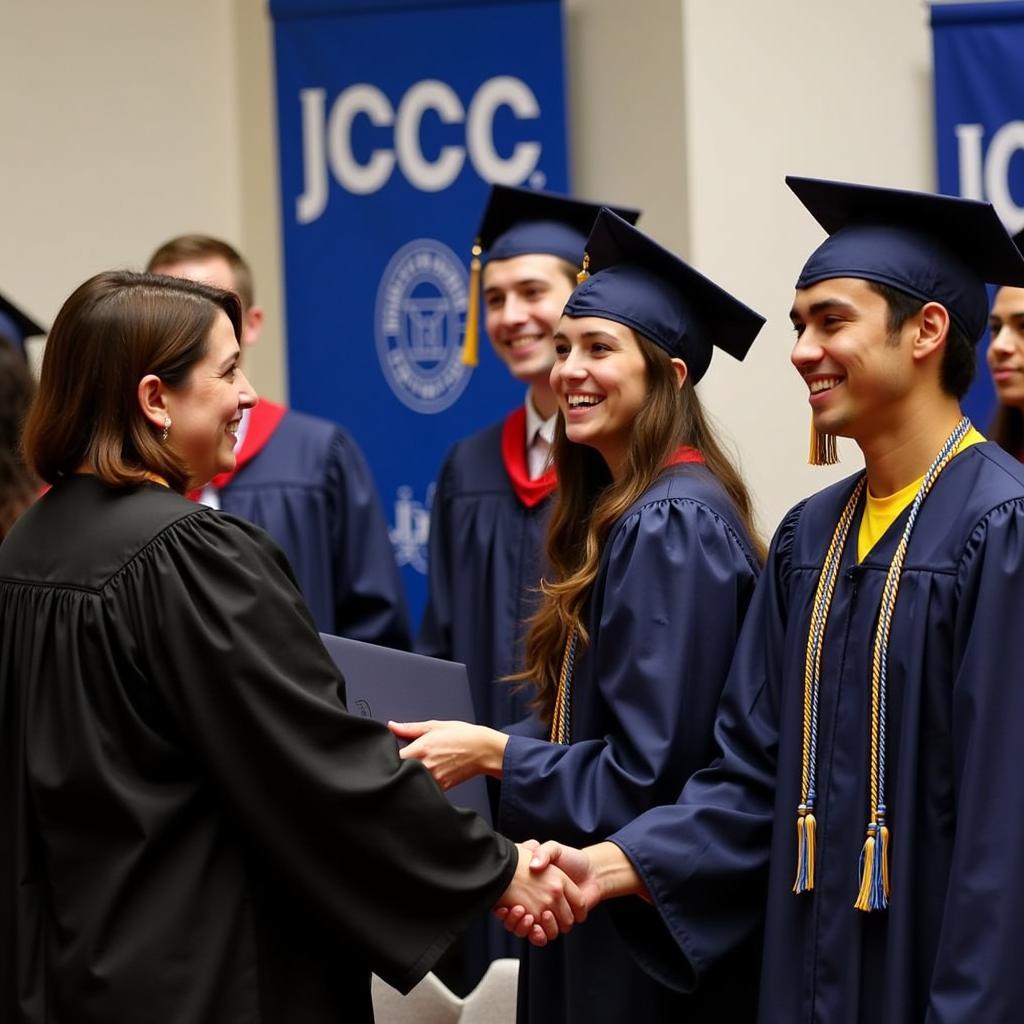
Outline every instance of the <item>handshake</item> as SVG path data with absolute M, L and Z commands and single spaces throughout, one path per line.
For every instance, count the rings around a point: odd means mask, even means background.
M 644 888 L 631 863 L 614 843 L 604 842 L 581 850 L 555 842 L 539 843 L 533 840 L 517 845 L 519 860 L 514 878 L 494 909 L 495 916 L 502 920 L 507 931 L 540 947 L 570 930 L 575 924 L 584 922 L 589 912 L 605 899 L 630 893 L 646 896 Z

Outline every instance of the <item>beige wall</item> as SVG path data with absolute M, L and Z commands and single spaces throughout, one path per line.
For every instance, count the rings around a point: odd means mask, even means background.
M 737 447 L 768 529 L 795 499 L 838 474 L 804 467 L 807 428 L 806 397 L 786 358 L 791 341 L 787 317 L 795 275 L 821 235 L 781 181 L 786 172 L 850 178 L 928 189 L 933 183 L 930 42 L 925 5 L 919 0 L 816 0 L 731 0 L 565 0 L 574 176 L 579 193 L 643 205 L 645 228 L 768 316 L 770 322 L 743 367 L 720 355 L 700 391 Z M 118 265 L 140 266 L 156 243 L 182 230 L 203 230 L 234 240 L 254 264 L 259 298 L 269 311 L 268 329 L 249 362 L 256 385 L 271 399 L 285 395 L 271 32 L 264 0 L 178 0 L 172 5 L 129 0 L 6 4 L 0 44 L 0 129 L 7 145 L 0 166 L 0 286 L 40 319 L 49 320 L 71 288 L 97 269 Z M 860 463 L 849 452 L 844 473 Z

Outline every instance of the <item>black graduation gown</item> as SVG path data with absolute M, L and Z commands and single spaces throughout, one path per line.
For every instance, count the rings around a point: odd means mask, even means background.
M 493 903 L 512 877 L 516 849 L 472 814 L 452 809 L 421 765 L 400 761 L 384 726 L 344 711 L 344 686 L 293 583 L 284 557 L 261 530 L 154 485 L 117 492 L 86 475 L 60 482 L 22 517 L 0 552 L 0 1020 L 30 1024 L 250 1024 L 339 1024 L 370 1021 L 369 971 L 405 991 L 427 971 L 458 929 Z
M 374 483 L 363 453 L 348 432 L 334 423 L 287 409 L 263 447 L 235 473 L 219 493 L 221 509 L 264 528 L 286 554 L 319 631 L 405 650 L 411 647 L 410 627 L 401 578 Z M 255 418 L 278 407 L 263 401 L 250 414 Z
M 611 529 L 585 613 L 591 643 L 578 659 L 572 684 L 571 745 L 558 745 L 512 730 L 503 761 L 499 829 L 519 838 L 557 839 L 577 846 L 599 841 L 649 807 L 674 800 L 687 776 L 711 761 L 714 713 L 759 569 L 748 538 L 720 484 L 703 465 L 686 464 L 668 468 Z M 544 949 L 529 948 L 521 965 L 519 1019 L 534 1024 L 592 1024 L 596 1021 L 680 1022 L 698 1019 L 692 1001 L 645 975 L 632 960 L 602 906 L 566 937 Z
M 525 623 L 536 607 L 542 551 L 550 499 L 529 507 L 518 497 L 502 458 L 502 422 L 458 442 L 447 455 L 440 473 L 432 507 L 429 553 L 428 599 L 416 647 L 420 653 L 466 664 L 477 722 L 497 729 L 522 719 L 528 712 L 529 693 L 501 679 L 521 669 Z
M 813 894 L 792 894 L 797 854 L 796 812 L 800 789 L 804 657 L 813 596 L 826 548 L 854 482 L 852 477 L 812 497 L 785 517 L 745 625 L 715 727 L 721 759 L 689 781 L 676 805 L 652 810 L 613 836 L 639 870 L 665 923 L 638 899 L 611 904 L 629 943 L 646 967 L 665 981 L 687 989 L 766 915 L 759 1018 L 760 1024 L 1008 1024 L 1024 1017 L 1024 975 L 1018 960 L 1020 926 L 1024 918 L 1024 816 L 1020 812 L 1024 686 L 1020 686 L 1020 617 L 1024 600 L 1024 467 L 989 442 L 957 454 L 927 497 L 913 533 L 893 619 L 890 646 L 886 796 L 891 839 L 889 910 L 867 914 L 855 910 L 859 856 L 869 815 L 868 763 L 871 647 L 884 578 L 909 512 L 899 517 L 861 564 L 856 564 L 857 523 L 851 528 L 824 643 L 820 692 L 816 886 Z

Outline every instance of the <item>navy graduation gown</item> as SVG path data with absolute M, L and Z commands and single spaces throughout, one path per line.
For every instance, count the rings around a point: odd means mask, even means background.
M 659 978 L 687 990 L 730 948 L 765 924 L 760 1024 L 1008 1024 L 1022 1019 L 1024 984 L 1017 951 L 1024 911 L 1024 815 L 1019 814 L 1024 688 L 1020 684 L 1020 614 L 1024 599 L 1024 467 L 989 442 L 957 454 L 932 489 L 913 533 L 893 619 L 890 646 L 886 796 L 890 829 L 890 907 L 869 915 L 853 909 L 858 887 L 858 862 L 869 814 L 870 653 L 885 575 L 909 512 L 904 512 L 860 565 L 856 563 L 857 521 L 851 530 L 824 643 L 820 694 L 816 882 L 813 894 L 792 894 L 797 855 L 796 809 L 799 804 L 804 660 L 812 602 L 826 548 L 854 482 L 848 479 L 808 499 L 783 520 L 746 623 L 715 726 L 720 759 L 689 781 L 676 805 L 652 810 L 613 836 L 639 870 L 665 925 L 639 900 L 617 900 L 612 909 L 638 959 Z
M 515 732 L 509 738 L 503 762 L 499 827 L 515 837 L 562 840 L 577 846 L 598 841 L 651 806 L 674 799 L 687 776 L 711 760 L 714 712 L 758 572 L 751 545 L 722 487 L 703 465 L 687 464 L 668 468 L 611 530 L 585 612 L 591 643 L 577 660 L 572 686 L 572 743 L 562 746 Z M 521 965 L 519 1018 L 532 1024 L 607 1021 L 681 1022 L 699 1019 L 693 1002 L 646 976 L 633 962 L 602 907 L 585 924 L 545 949 L 529 948 Z
M 439 477 L 432 508 L 429 548 L 428 599 L 417 644 L 420 653 L 466 664 L 477 723 L 499 729 L 527 715 L 530 693 L 502 679 L 520 669 L 526 621 L 536 608 L 549 499 L 528 506 L 517 493 L 502 455 L 502 437 L 507 425 L 503 421 L 456 443 L 445 458 Z M 521 458 L 525 467 L 525 430 L 523 426 Z
M 406 650 L 410 648 L 410 630 L 402 583 L 373 479 L 361 450 L 348 432 L 334 423 L 287 409 L 263 447 L 233 475 L 220 492 L 220 508 L 266 529 L 288 557 L 319 631 Z M 269 410 L 281 409 L 263 401 L 251 413 L 253 422 Z
M 458 929 L 484 912 L 502 892 L 515 868 L 516 849 L 473 814 L 453 809 L 421 766 L 399 760 L 393 738 L 381 724 L 344 712 L 344 684 L 323 646 L 281 553 L 260 529 L 151 484 L 129 492 L 111 490 L 90 476 L 61 481 L 23 516 L 0 549 L 0 1020 L 28 1024 L 202 1024 L 258 1021 L 262 1024 L 369 1024 L 371 970 L 405 991 L 425 973 Z

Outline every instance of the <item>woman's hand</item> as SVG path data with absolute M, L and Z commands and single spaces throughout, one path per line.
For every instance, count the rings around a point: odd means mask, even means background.
M 586 916 L 585 902 L 578 888 L 569 877 L 553 864 L 542 868 L 531 864 L 535 845 L 517 844 L 519 859 L 515 876 L 494 909 L 505 921 L 506 928 L 521 938 L 527 938 L 535 945 L 541 946 L 570 930 L 574 923 L 583 921 Z
M 428 721 L 403 723 L 388 722 L 388 727 L 396 737 L 412 741 L 398 752 L 402 759 L 414 758 L 422 762 L 444 791 L 480 774 L 486 774 L 500 778 L 504 753 L 508 738 L 506 734 L 489 728 L 456 721 Z

